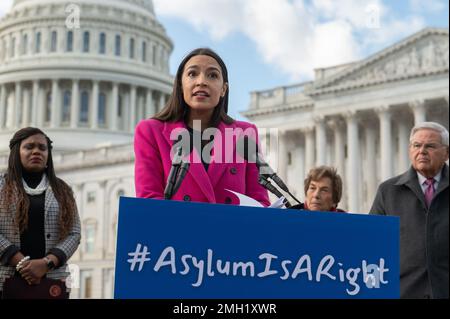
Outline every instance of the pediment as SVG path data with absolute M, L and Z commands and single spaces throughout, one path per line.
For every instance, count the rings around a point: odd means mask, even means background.
M 352 67 L 346 69 L 330 77 L 315 83 L 314 90 L 318 93 L 364 86 L 369 85 L 421 76 L 443 72 L 448 72 L 449 68 L 449 34 L 448 29 L 426 29 L 356 64 Z

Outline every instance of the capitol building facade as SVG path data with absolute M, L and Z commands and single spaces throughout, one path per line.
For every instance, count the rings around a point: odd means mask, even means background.
M 156 17 L 150 0 L 15 0 L 12 8 L 0 21 L 0 170 L 4 171 L 7 165 L 9 140 L 20 127 L 33 126 L 42 128 L 54 142 L 54 160 L 58 175 L 73 187 L 82 223 L 82 240 L 79 248 L 69 262 L 73 266 L 76 289 L 72 289 L 71 298 L 113 298 L 115 249 L 119 197 L 134 196 L 134 172 L 133 131 L 139 120 L 150 117 L 163 107 L 171 92 L 173 79 L 169 72 L 169 58 L 174 46 Z M 307 171 L 315 165 L 326 164 L 336 166 L 345 183 L 342 208 L 363 214 L 369 209 L 379 182 L 408 168 L 407 148 L 409 131 L 414 124 L 426 120 L 436 121 L 449 128 L 449 66 L 448 29 L 426 29 L 361 61 L 317 70 L 314 81 L 252 93 L 251 105 L 244 115 L 261 128 L 278 128 L 278 149 L 268 156 L 272 165 L 295 193 L 302 198 L 303 182 Z M 76 23 L 76 14 L 80 14 L 79 28 Z M 261 135 L 263 145 L 267 136 Z
M 172 90 L 173 79 L 169 72 L 169 57 L 174 47 L 163 27 L 156 19 L 151 0 L 15 0 L 12 8 L 0 21 L 0 169 L 4 171 L 7 165 L 9 140 L 20 127 L 33 126 L 42 128 L 54 142 L 54 161 L 58 176 L 68 182 L 74 190 L 82 224 L 82 241 L 78 250 L 70 261 L 75 271 L 75 283 L 80 288 L 72 289 L 71 298 L 113 298 L 114 264 L 118 206 L 119 196 L 135 196 L 134 185 L 134 155 L 132 143 L 134 128 L 139 120 L 152 116 L 165 104 Z M 80 19 L 77 27 L 77 13 Z

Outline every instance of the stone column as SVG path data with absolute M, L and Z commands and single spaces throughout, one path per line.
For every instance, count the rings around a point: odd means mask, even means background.
M 23 109 L 22 107 L 23 112 L 22 117 L 22 127 L 28 127 L 30 123 L 30 106 L 31 96 L 31 92 L 28 88 L 27 90 L 24 90 L 23 99 Z
M 5 84 L 1 84 L 0 87 L 0 129 L 2 129 L 5 127 L 6 113 L 6 106 L 7 108 L 6 101 L 6 86 Z
M 16 82 L 15 85 L 15 98 L 14 117 L 13 115 L 14 122 L 13 126 L 14 128 L 18 128 L 20 126 L 21 118 L 23 110 L 22 105 L 22 83 L 20 82 Z
M 98 118 L 99 98 L 99 81 L 97 80 L 93 80 L 92 83 L 92 106 L 91 110 L 90 119 L 91 129 L 97 129 L 98 127 Z
M 119 83 L 114 82 L 113 84 L 112 93 L 112 101 L 111 105 L 112 105 L 111 109 L 110 120 L 110 129 L 113 130 L 117 130 L 118 128 L 117 121 L 118 117 L 119 99 Z
M 59 119 L 58 115 L 59 115 L 58 109 L 60 92 L 59 91 L 59 84 L 57 79 L 53 79 L 52 82 L 51 111 L 51 116 L 50 127 L 53 128 L 57 128 L 59 125 Z
M 399 156 L 398 161 L 399 165 L 398 174 L 404 172 L 408 169 L 410 165 L 409 154 L 409 146 L 410 128 L 407 122 L 399 118 L 398 122 L 398 126 Z
M 409 104 L 414 114 L 414 117 L 415 125 L 426 121 L 426 106 L 424 101 L 422 100 L 419 100 L 411 102 Z
M 366 148 L 367 164 L 366 168 L 367 176 L 366 180 L 367 184 L 367 188 L 368 200 L 370 206 L 375 196 L 378 185 L 377 173 L 376 152 L 376 128 L 372 125 L 368 124 L 364 126 L 365 130 L 365 140 Z
M 39 110 L 39 80 L 33 80 L 32 95 L 32 117 L 31 121 L 33 126 L 40 126 L 38 120 L 38 114 L 40 114 L 43 112 Z
M 299 198 L 304 198 L 304 190 L 305 168 L 305 146 L 299 142 L 301 136 L 296 136 L 295 148 L 292 156 L 295 169 L 294 178 L 295 183 L 294 184 L 296 196 L 299 200 L 303 200 Z M 295 135 L 300 135 L 301 133 L 299 130 Z
M 130 110 L 129 127 L 129 131 L 134 133 L 134 129 L 136 124 L 136 119 L 137 99 L 137 88 L 135 85 L 131 85 L 130 90 L 130 106 L 129 104 Z
M 279 150 L 278 155 L 278 167 L 276 170 L 278 174 L 279 177 L 284 181 L 286 181 L 287 173 L 288 158 L 287 149 L 287 143 L 286 132 L 280 130 L 279 133 L 279 137 L 278 146 Z
M 162 110 L 164 108 L 165 104 L 165 96 L 163 92 L 160 92 L 159 104 L 158 108 L 158 112 Z
M 305 158 L 305 172 L 307 173 L 311 169 L 314 167 L 315 159 L 314 138 L 314 127 L 308 127 L 303 130 L 305 135 L 305 153 L 306 151 Z
M 79 84 L 79 79 L 73 79 L 72 82 L 71 103 L 70 128 L 77 128 L 78 126 L 79 119 L 80 101 L 79 102 L 80 97 Z
M 392 139 L 391 114 L 388 106 L 383 106 L 376 109 L 379 118 L 380 124 L 380 144 L 381 166 L 381 180 L 383 181 L 388 179 L 392 177 L 393 175 Z
M 324 119 L 323 117 L 316 117 L 314 120 L 315 124 L 316 140 L 316 166 L 318 166 L 325 165 L 327 161 L 327 146 L 326 129 Z
M 348 177 L 347 181 L 348 197 L 348 207 L 349 211 L 355 213 L 359 212 L 360 206 L 360 162 L 361 164 L 359 153 L 359 138 L 358 123 L 355 111 L 346 113 L 347 129 L 348 158 Z

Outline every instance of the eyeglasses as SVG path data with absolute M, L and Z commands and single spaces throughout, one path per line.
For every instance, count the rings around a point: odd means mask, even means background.
M 411 143 L 410 146 L 414 151 L 421 150 L 422 148 L 422 147 L 427 151 L 434 151 L 442 147 L 443 145 L 444 144 L 434 143 L 428 143 L 422 144 L 424 143 L 420 143 L 414 142 L 416 143 Z

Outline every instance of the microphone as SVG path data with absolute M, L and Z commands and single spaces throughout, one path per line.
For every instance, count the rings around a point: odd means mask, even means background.
M 185 177 L 189 168 L 190 164 L 189 162 L 183 160 L 180 167 L 178 171 L 178 175 L 174 186 L 173 189 L 173 194 L 176 194 L 181 185 L 181 184 Z
M 283 195 L 272 185 L 268 179 L 269 178 L 275 182 L 278 187 L 293 197 L 297 202 L 302 203 L 294 197 L 291 193 L 286 185 L 277 174 L 273 170 L 262 158 L 258 150 L 258 145 L 253 141 L 249 141 L 248 136 L 244 136 L 237 144 L 237 150 L 239 154 L 247 161 L 256 163 L 259 171 L 259 183 L 264 187 L 275 195 L 279 198 Z M 289 202 L 286 200 L 286 205 L 287 207 L 291 206 Z
M 182 147 L 178 146 L 172 160 L 172 165 L 169 174 L 166 186 L 164 192 L 164 198 L 167 199 L 171 199 L 174 193 L 174 187 L 181 164 L 182 160 Z

